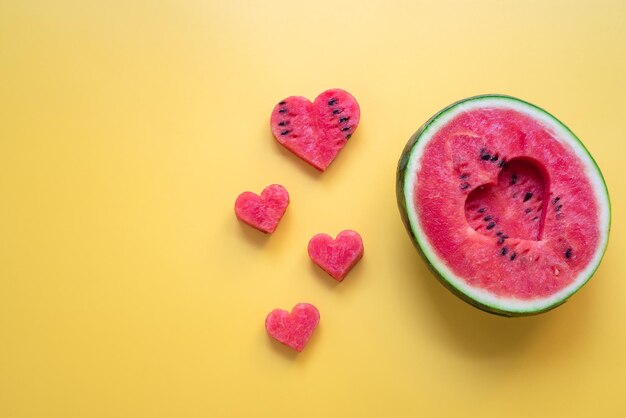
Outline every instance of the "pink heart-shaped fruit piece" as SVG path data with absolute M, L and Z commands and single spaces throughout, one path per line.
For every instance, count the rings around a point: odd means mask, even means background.
M 293 307 L 291 313 L 281 309 L 276 309 L 270 312 L 266 318 L 265 325 L 267 333 L 278 341 L 294 349 L 299 352 L 303 350 L 308 341 L 319 322 L 320 316 L 318 309 L 314 305 L 307 303 L 300 303 Z
M 236 215 L 240 220 L 253 227 L 265 233 L 273 233 L 285 212 L 289 203 L 289 195 L 287 191 L 283 186 L 276 184 L 272 184 L 264 189 L 260 196 L 252 192 L 247 191 L 240 194 L 237 198 L 235 204 L 235 211 Z
M 321 171 L 325 170 L 343 148 L 356 130 L 360 119 L 360 108 L 354 97 L 349 93 L 340 89 L 330 89 L 322 93 L 312 102 L 302 96 L 291 96 L 279 102 L 273 110 L 270 121 L 272 132 L 278 142 L 302 159 Z
M 361 237 L 356 231 L 348 230 L 344 230 L 338 234 L 334 240 L 327 234 L 318 234 L 311 238 L 308 245 L 308 252 L 311 259 L 331 276 L 338 281 L 342 281 L 351 269 L 363 256 L 363 243 Z

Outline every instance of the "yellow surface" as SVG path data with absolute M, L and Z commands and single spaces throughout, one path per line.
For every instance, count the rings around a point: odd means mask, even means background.
M 0 3 L 0 417 L 455 417 L 626 417 L 626 314 L 625 227 L 626 4 L 622 1 L 419 1 L 304 2 L 182 1 L 19 1 Z M 564 306 L 538 317 L 509 320 L 482 313 L 452 296 L 428 273 L 402 227 L 395 202 L 395 166 L 407 138 L 433 113 L 456 99 L 487 92 L 511 94 L 545 107 L 572 128 L 588 146 L 606 177 L 613 205 L 613 230 L 606 256 L 594 279 Z M 362 106 L 362 125 L 327 173 L 319 174 L 276 144 L 269 131 L 269 115 L 275 103 L 291 93 L 312 97 L 330 86 L 352 91 Z M 347 227 L 362 232 L 366 256 L 342 284 L 337 284 L 312 265 L 305 252 L 308 239 L 316 232 L 336 233 Z M 259 191 L 272 181 L 286 185 L 293 200 L 275 235 L 267 237 L 237 223 L 231 206 L 243 190 Z M 268 338 L 262 324 L 271 308 L 288 308 L 301 301 L 317 304 L 322 323 L 303 353 L 296 355 Z

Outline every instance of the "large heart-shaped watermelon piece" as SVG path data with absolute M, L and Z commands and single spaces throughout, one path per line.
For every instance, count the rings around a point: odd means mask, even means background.
M 325 171 L 352 136 L 358 125 L 360 118 L 360 109 L 358 103 L 350 93 L 340 89 L 332 89 L 323 92 L 312 102 L 302 96 L 292 96 L 282 100 L 273 109 L 270 122 L 272 132 L 278 142 L 302 159 L 321 171 Z

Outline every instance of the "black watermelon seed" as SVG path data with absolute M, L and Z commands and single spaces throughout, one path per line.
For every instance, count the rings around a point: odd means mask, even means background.
M 491 157 L 490 161 L 494 162 L 498 160 L 498 157 L 494 155 L 495 156 Z
M 528 192 L 524 195 L 523 202 L 525 202 L 531 199 L 533 195 L 532 192 Z
M 469 183 L 465 182 L 463 182 L 462 184 L 461 182 L 460 188 L 463 190 L 468 189 L 470 187 Z
M 510 256 L 510 260 L 513 261 L 516 257 L 516 253 L 514 252 L 512 252 Z
M 347 131 L 351 129 L 351 127 L 346 127 L 342 128 L 342 131 Z
M 561 210 L 562 206 L 563 205 L 558 205 L 556 208 L 556 210 L 557 212 Z
M 504 243 L 505 239 L 506 238 L 500 237 L 497 242 L 497 243 L 501 245 L 502 244 Z
M 560 199 L 561 198 L 557 196 L 558 197 L 556 197 L 553 199 L 553 203 L 556 204 Z
M 526 208 L 525 211 L 526 214 L 530 213 L 532 210 L 532 208 Z
M 283 108 L 279 110 L 279 113 L 286 113 L 288 110 L 285 108 Z
M 507 254 L 508 253 L 508 249 L 507 247 L 503 247 L 500 251 L 500 254 L 503 256 Z
M 487 161 L 488 160 L 492 157 L 491 156 L 490 154 L 482 154 L 481 156 L 481 160 Z
M 506 235 L 503 235 L 504 240 L 505 239 L 508 239 L 510 237 Z
M 350 139 L 352 135 L 353 134 L 347 134 L 346 137 L 346 139 Z
M 532 221 L 536 221 L 538 218 L 538 216 L 536 216 L 532 218 Z
M 332 99 L 329 101 L 328 100 L 328 105 L 330 106 L 334 105 L 337 101 L 338 100 L 334 98 Z
M 334 109 L 332 113 L 335 114 L 335 115 L 340 113 L 341 111 L 338 109 Z
M 465 173 L 461 175 L 460 178 L 461 179 L 465 179 L 469 177 L 469 174 L 467 173 Z
M 486 208 L 481 208 L 479 209 L 478 210 L 479 213 L 484 213 L 486 210 Z
M 498 236 L 502 236 L 503 234 L 503 232 L 501 231 L 499 231 L 495 234 Z
M 565 257 L 568 259 L 570 259 L 572 255 L 572 248 L 568 248 L 565 252 Z
M 281 105 L 285 105 L 286 103 L 286 101 L 282 101 L 277 104 Z
M 338 120 L 340 121 L 338 122 L 343 123 L 349 120 L 350 119 L 349 115 L 348 117 L 343 117 Z
M 288 123 L 288 121 L 282 121 L 277 125 L 282 126 L 286 126 Z
M 507 160 L 504 159 L 500 160 L 500 161 L 498 165 L 499 167 L 503 167 L 505 165 L 506 161 Z
M 496 223 L 492 221 L 492 222 L 489 223 L 486 228 L 488 230 L 493 229 L 495 227 Z
M 292 131 L 289 130 L 283 130 L 282 132 L 281 130 L 281 135 L 286 135 Z
M 511 185 L 513 185 L 517 183 L 517 178 L 518 178 L 517 174 L 513 173 L 511 177 Z
M 491 221 L 493 219 L 491 215 L 487 215 L 489 216 L 486 216 L 482 219 L 485 221 Z

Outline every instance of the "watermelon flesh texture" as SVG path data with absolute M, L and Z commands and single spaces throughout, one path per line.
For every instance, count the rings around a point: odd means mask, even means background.
M 276 309 L 270 312 L 266 318 L 265 326 L 267 333 L 281 343 L 290 347 L 299 352 L 303 350 L 320 320 L 320 315 L 318 310 L 314 305 L 307 303 L 299 303 L 292 309 L 291 313 L 281 309 Z
M 572 149 L 554 138 L 553 134 L 534 118 L 512 109 L 478 108 L 460 114 L 439 130 L 425 147 L 415 185 L 414 195 L 420 223 L 438 257 L 459 277 L 469 285 L 498 296 L 522 300 L 551 296 L 569 285 L 590 262 L 599 244 L 599 209 L 591 184 L 584 175 L 585 169 Z
M 486 236 L 491 236 L 495 233 L 498 238 L 498 243 L 503 244 L 511 237 L 526 240 L 540 240 L 544 223 L 544 204 L 547 200 L 544 195 L 546 188 L 546 178 L 536 162 L 524 159 L 515 159 L 506 163 L 498 175 L 497 183 L 478 187 L 469 194 L 465 203 L 465 215 L 468 222 L 473 229 Z M 515 251 L 509 255 L 515 258 Z M 492 230 L 497 227 L 497 231 Z
M 302 96 L 291 96 L 278 103 L 273 110 L 270 121 L 272 132 L 278 142 L 320 171 L 325 171 L 352 136 L 360 120 L 360 109 L 358 103 L 350 93 L 340 89 L 331 89 L 322 93 L 312 102 Z
M 290 201 L 288 192 L 282 185 L 276 184 L 272 184 L 264 189 L 260 195 L 248 191 L 240 194 L 236 200 L 235 205 L 235 212 L 238 219 L 264 233 L 273 233 L 277 227 L 285 212 Z
M 344 230 L 338 234 L 336 239 L 332 239 L 329 235 L 323 233 L 317 234 L 309 241 L 308 248 L 308 252 L 311 259 L 332 277 L 338 281 L 342 281 L 363 256 L 364 249 L 361 236 L 355 231 L 351 230 Z

